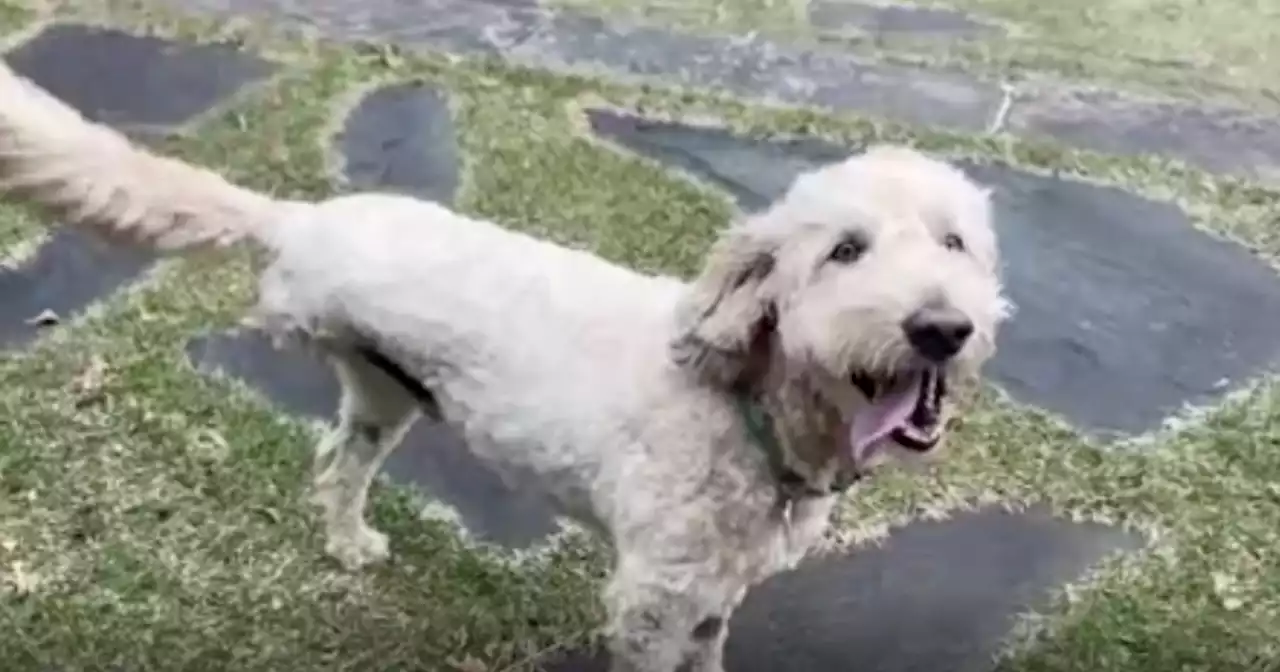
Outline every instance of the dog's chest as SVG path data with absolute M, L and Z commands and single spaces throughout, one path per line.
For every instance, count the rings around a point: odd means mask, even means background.
M 752 582 L 758 582 L 780 572 L 791 570 L 821 543 L 828 528 L 834 498 L 826 497 L 818 499 L 807 498 L 779 504 L 763 530 L 759 550 L 757 575 Z

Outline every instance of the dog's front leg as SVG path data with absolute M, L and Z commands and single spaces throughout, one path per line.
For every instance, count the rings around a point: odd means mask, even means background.
M 685 659 L 681 672 L 723 672 L 723 653 L 728 634 L 728 621 L 732 608 L 725 608 L 720 615 L 706 617 L 696 624 L 692 632 L 689 655 Z
M 740 590 L 729 590 L 723 577 L 690 572 L 688 566 L 665 567 L 650 561 L 635 561 L 615 572 L 605 596 L 611 624 L 610 648 L 612 672 L 722 672 L 722 649 L 727 636 L 727 624 L 734 596 L 742 594 Z

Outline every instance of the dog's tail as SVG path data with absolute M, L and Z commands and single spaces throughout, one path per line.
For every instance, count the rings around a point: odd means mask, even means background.
M 213 172 L 148 152 L 111 128 L 85 119 L 79 112 L 15 72 L 0 59 L 0 190 L 28 199 L 52 211 L 66 222 L 93 227 L 103 234 L 168 251 L 226 245 L 249 238 L 270 246 L 268 228 L 292 205 L 234 185 Z

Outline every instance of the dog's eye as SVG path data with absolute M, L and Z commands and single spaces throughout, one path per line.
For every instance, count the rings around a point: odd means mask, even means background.
M 966 250 L 966 246 L 962 238 L 958 234 L 950 233 L 944 237 L 944 246 L 949 250 L 959 252 L 963 252 Z
M 834 262 L 844 264 L 848 264 L 856 262 L 866 251 L 866 245 L 862 241 L 854 239 L 845 239 L 835 246 L 830 253 L 828 259 Z

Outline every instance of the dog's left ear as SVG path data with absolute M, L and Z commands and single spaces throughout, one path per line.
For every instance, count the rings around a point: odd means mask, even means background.
M 674 361 L 711 383 L 728 387 L 751 384 L 765 371 L 775 319 L 775 301 L 768 294 L 766 281 L 774 269 L 776 247 L 766 235 L 754 230 L 750 220 L 726 232 L 712 247 L 703 270 L 689 287 L 678 308 L 677 320 L 678 332 L 670 347 Z

